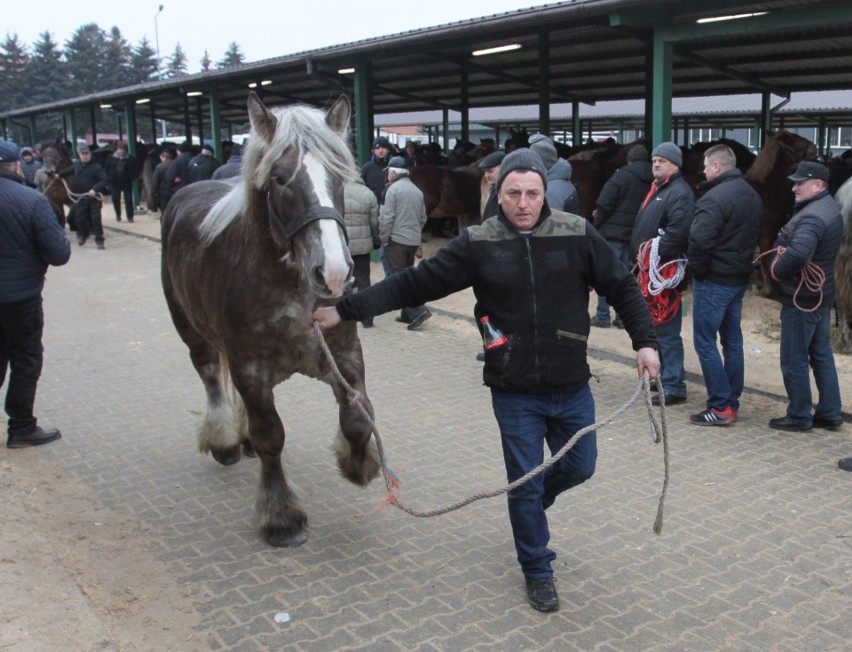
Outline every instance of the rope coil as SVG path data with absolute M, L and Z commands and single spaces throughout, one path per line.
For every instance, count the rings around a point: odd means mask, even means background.
M 357 407 L 369 422 L 375 439 L 387 492 L 380 502 L 379 507 L 392 506 L 414 517 L 427 518 L 442 515 L 459 509 L 479 500 L 495 497 L 511 491 L 539 475 L 559 461 L 585 434 L 608 425 L 633 405 L 642 392 L 651 424 L 652 443 L 663 443 L 664 469 L 664 478 L 653 529 L 658 536 L 662 532 L 664 504 L 670 477 L 669 454 L 664 394 L 660 379 L 655 379 L 660 399 L 660 420 L 658 421 L 653 409 L 648 371 L 644 373 L 639 385 L 628 401 L 607 417 L 576 432 L 555 455 L 513 482 L 495 490 L 476 494 L 452 504 L 426 511 L 419 511 L 405 505 L 399 498 L 400 480 L 387 465 L 383 444 L 379 430 L 364 404 L 363 396 L 349 384 L 342 375 L 324 338 L 319 324 L 314 322 L 313 329 L 334 375 L 347 392 L 350 405 Z
M 793 304 L 800 311 L 808 313 L 814 312 L 822 305 L 823 299 L 823 288 L 826 278 L 824 270 L 810 260 L 801 268 L 801 277 L 792 298 Z M 777 277 L 775 273 L 775 267 L 787 248 L 783 246 L 778 246 L 761 254 L 754 259 L 753 264 L 757 264 L 760 259 L 770 254 L 777 254 L 770 264 L 770 277 L 777 282 L 783 281 Z M 798 300 L 799 294 L 803 287 L 808 290 L 819 294 L 819 299 L 814 307 L 808 309 L 799 305 Z

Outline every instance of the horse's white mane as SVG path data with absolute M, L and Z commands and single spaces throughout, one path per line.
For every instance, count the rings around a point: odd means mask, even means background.
M 357 173 L 354 160 L 346 139 L 328 126 L 325 111 L 306 105 L 299 104 L 270 109 L 278 121 L 271 142 L 264 142 L 252 124 L 249 142 L 242 159 L 242 182 L 220 199 L 210 210 L 200 225 L 199 229 L 205 241 L 210 243 L 243 213 L 251 193 L 265 188 L 275 162 L 282 158 L 288 149 L 295 148 L 299 154 L 296 171 L 300 169 L 304 154 L 310 152 L 323 162 L 328 171 L 345 183 L 351 181 Z

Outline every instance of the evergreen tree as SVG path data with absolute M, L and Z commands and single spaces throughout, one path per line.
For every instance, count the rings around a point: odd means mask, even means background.
M 65 45 L 65 54 L 70 80 L 72 95 L 83 95 L 104 90 L 109 87 L 104 83 L 111 78 L 111 65 L 109 61 L 110 52 L 106 33 L 94 23 L 89 23 L 78 28 L 72 35 Z
M 37 105 L 52 102 L 69 97 L 68 81 L 61 50 L 49 32 L 45 31 L 33 46 L 33 53 L 27 70 L 28 84 L 31 89 L 29 105 Z M 63 125 L 61 115 L 53 113 L 36 117 L 37 131 L 33 138 L 34 142 L 53 141 L 60 137 Z
M 201 71 L 206 72 L 210 71 L 212 67 L 212 60 L 209 55 L 208 51 L 205 49 L 203 57 L 200 61 L 201 67 Z
M 0 82 L 0 110 L 5 110 L 23 108 L 30 105 L 26 71 L 30 57 L 25 44 L 20 41 L 16 33 L 11 35 L 7 34 L 5 39 L 0 44 Z
M 183 76 L 187 74 L 187 57 L 182 48 L 179 42 L 176 45 L 175 49 L 168 61 L 166 69 L 163 74 L 163 78 L 171 78 Z
M 130 59 L 131 83 L 136 84 L 156 79 L 158 76 L 158 62 L 155 50 L 151 46 L 146 37 L 143 36 L 137 45 L 131 52 Z
M 231 42 L 226 51 L 223 59 L 216 64 L 219 69 L 242 64 L 245 58 L 244 54 L 240 50 L 239 46 L 235 42 Z
M 113 26 L 110 31 L 109 37 L 106 44 L 108 55 L 107 77 L 104 81 L 104 88 L 119 88 L 132 84 L 133 77 L 131 73 L 130 62 L 132 51 L 130 45 L 122 35 L 119 27 Z

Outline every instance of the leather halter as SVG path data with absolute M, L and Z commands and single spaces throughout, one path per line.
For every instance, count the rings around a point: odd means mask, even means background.
M 322 219 L 331 219 L 337 222 L 342 229 L 348 245 L 348 237 L 343 216 L 334 208 L 321 206 L 312 208 L 300 215 L 293 217 L 290 221 L 285 221 L 274 207 L 270 193 L 267 193 L 267 206 L 269 214 L 273 217 L 274 222 L 282 232 L 289 242 L 293 237 L 310 222 Z

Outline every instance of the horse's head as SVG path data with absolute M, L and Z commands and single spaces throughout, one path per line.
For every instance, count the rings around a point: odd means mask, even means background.
M 313 291 L 322 298 L 336 298 L 341 296 L 352 281 L 354 265 L 348 248 L 343 217 L 343 185 L 357 172 L 346 140 L 351 110 L 348 99 L 343 95 L 327 113 L 305 106 L 294 106 L 272 111 L 266 108 L 254 93 L 250 93 L 248 104 L 252 133 L 243 163 L 245 181 L 265 195 L 266 208 L 274 237 L 292 261 L 300 266 Z

